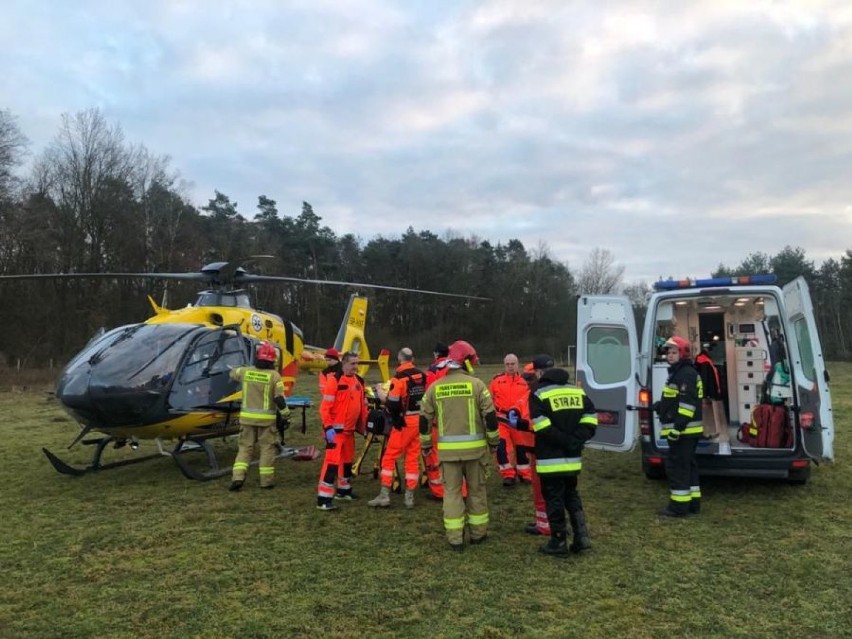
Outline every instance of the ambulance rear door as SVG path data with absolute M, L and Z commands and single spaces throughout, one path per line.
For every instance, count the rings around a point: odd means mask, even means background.
M 638 414 L 633 408 L 638 396 L 638 340 L 632 305 L 627 296 L 603 295 L 585 295 L 578 298 L 576 375 L 577 383 L 587 394 L 593 402 L 598 413 L 598 427 L 595 437 L 586 444 L 591 447 L 619 451 L 628 451 L 633 448 L 637 434 Z
M 806 281 L 800 276 L 783 287 L 785 310 L 788 326 L 786 340 L 796 385 L 799 418 L 805 451 L 812 458 L 833 459 L 834 426 L 828 375 L 817 331 L 811 299 Z

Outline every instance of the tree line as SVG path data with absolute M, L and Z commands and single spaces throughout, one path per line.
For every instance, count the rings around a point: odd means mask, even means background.
M 508 347 L 524 356 L 545 350 L 565 357 L 576 333 L 576 298 L 579 293 L 627 292 L 641 315 L 648 284 L 623 285 L 623 271 L 609 251 L 597 248 L 577 274 L 552 257 L 544 244 L 528 249 L 517 238 L 495 244 L 478 239 L 409 228 L 399 236 L 364 238 L 333 232 L 306 201 L 299 212 L 281 213 L 273 199 L 260 194 L 253 214 L 247 217 L 227 195 L 216 190 L 206 205 L 196 208 L 189 199 L 187 186 L 168 159 L 126 141 L 121 128 L 93 109 L 63 116 L 57 135 L 22 178 L 14 173 L 27 151 L 27 141 L 10 112 L 0 112 L 0 274 L 26 274 L 134 272 L 197 272 L 204 264 L 219 261 L 244 263 L 251 272 L 318 280 L 343 281 L 492 297 L 486 302 L 394 291 L 362 289 L 371 301 L 366 332 L 371 348 L 410 346 L 427 358 L 435 342 L 463 338 L 473 342 L 484 358 L 499 358 Z M 99 328 L 137 322 L 151 315 L 147 294 L 159 302 L 167 288 L 171 308 L 194 300 L 197 284 L 139 279 L 44 280 L 0 283 L 1 364 L 21 361 L 32 367 L 68 360 Z M 752 255 L 733 269 L 720 265 L 717 274 L 775 272 L 783 282 L 801 274 L 809 280 L 818 308 L 819 326 L 828 357 L 851 357 L 852 252 L 815 268 L 801 249 L 787 248 L 776 256 Z M 333 341 L 349 296 L 358 287 L 291 283 L 255 286 L 252 292 L 256 307 L 283 315 L 302 329 L 306 343 L 327 346 Z M 257 254 L 273 257 L 246 261 Z

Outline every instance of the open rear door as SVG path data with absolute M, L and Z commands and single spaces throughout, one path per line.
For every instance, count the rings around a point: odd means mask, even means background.
M 799 408 L 799 420 L 806 454 L 814 458 L 833 459 L 834 426 L 828 376 L 818 335 L 809 291 L 804 278 L 800 276 L 785 286 L 783 290 L 788 329 L 792 334 L 785 337 L 793 369 L 796 386 L 796 396 Z
M 638 416 L 636 412 L 626 408 L 636 402 L 638 394 L 638 340 L 631 301 L 626 296 L 601 295 L 587 296 L 578 299 L 576 373 L 577 383 L 592 400 L 598 412 L 599 425 L 595 437 L 587 443 L 590 447 L 621 451 L 632 450 L 636 439 Z

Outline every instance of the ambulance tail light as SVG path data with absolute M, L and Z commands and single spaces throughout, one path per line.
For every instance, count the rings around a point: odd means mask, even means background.
M 792 461 L 790 465 L 790 470 L 800 470 L 808 467 L 809 463 L 809 459 L 798 459 Z
M 643 387 L 639 390 L 637 403 L 639 423 L 640 433 L 643 436 L 651 436 L 652 424 L 650 394 L 649 390 Z

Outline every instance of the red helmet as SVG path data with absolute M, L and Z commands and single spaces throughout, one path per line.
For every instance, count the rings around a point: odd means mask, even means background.
M 257 349 L 256 359 L 259 361 L 275 362 L 277 358 L 277 353 L 275 348 L 269 342 L 262 342 Z
M 663 344 L 663 349 L 667 350 L 671 348 L 676 348 L 679 354 L 679 357 L 683 359 L 691 357 L 691 348 L 689 342 L 685 339 L 679 336 L 672 336 Z
M 463 366 L 467 360 L 473 365 L 477 365 L 479 362 L 477 354 L 473 346 L 465 340 L 457 340 L 450 345 L 448 351 L 448 359 L 449 359 Z

